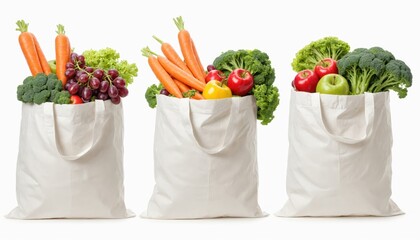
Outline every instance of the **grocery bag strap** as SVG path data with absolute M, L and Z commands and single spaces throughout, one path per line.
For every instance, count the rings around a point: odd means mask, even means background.
M 231 130 L 234 116 L 236 112 L 238 112 L 240 107 L 238 99 L 232 97 L 230 103 L 231 103 L 228 123 L 223 140 L 216 147 L 210 148 L 203 147 L 197 139 L 194 130 L 191 117 L 191 110 L 190 101 L 187 97 L 183 99 L 181 99 L 181 104 L 180 104 L 182 115 L 181 113 L 183 124 L 186 128 L 187 132 L 193 140 L 197 147 L 201 149 L 204 152 L 210 154 L 216 154 L 220 152 L 226 148 L 232 140 L 232 134 L 228 134 Z
M 326 133 L 333 139 L 340 142 L 348 144 L 355 144 L 363 141 L 367 139 L 371 136 L 373 127 L 375 109 L 374 102 L 374 96 L 372 93 L 364 92 L 365 114 L 365 121 L 366 123 L 364 135 L 360 138 L 351 138 L 332 134 L 326 126 L 324 120 L 322 112 L 321 98 L 319 93 L 315 93 L 311 94 L 312 98 L 312 102 L 317 109 L 318 115 L 316 119 L 323 128 Z
M 95 100 L 95 114 L 95 119 L 92 136 L 89 140 L 87 145 L 86 143 L 86 148 L 82 151 L 76 154 L 69 155 L 65 155 L 57 142 L 56 118 L 56 116 L 54 108 L 54 104 L 50 102 L 44 103 L 44 110 L 45 122 L 48 127 L 47 129 L 49 137 L 50 142 L 55 148 L 62 159 L 71 161 L 76 160 L 80 158 L 89 152 L 97 142 L 97 131 L 95 130 L 98 123 L 102 121 L 104 117 L 105 107 L 104 101 L 100 100 Z M 76 107 L 78 106 L 73 106 Z

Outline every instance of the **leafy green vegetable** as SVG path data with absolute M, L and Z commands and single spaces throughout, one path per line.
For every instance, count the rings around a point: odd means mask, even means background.
M 155 108 L 157 104 L 156 94 L 160 94 L 160 92 L 163 88 L 163 85 L 161 84 L 157 85 L 153 84 L 146 90 L 145 97 L 148 103 L 150 108 Z
M 400 98 L 406 97 L 407 93 L 407 88 L 412 85 L 412 74 L 410 69 L 402 60 L 396 60 L 392 53 L 379 47 L 373 47 L 369 49 L 365 48 L 358 48 L 342 57 L 338 62 L 339 74 L 345 77 L 350 82 L 350 94 L 361 94 L 365 92 L 380 92 L 389 90 L 393 90 L 397 92 Z
M 212 62 L 215 68 L 223 72 L 227 77 L 235 68 L 242 68 L 250 71 L 254 78 L 254 85 L 251 93 L 256 97 L 257 113 L 257 119 L 261 120 L 261 124 L 266 125 L 272 121 L 274 117 L 274 112 L 279 104 L 279 95 L 278 88 L 272 85 L 275 79 L 275 71 L 267 54 L 257 49 L 251 50 L 245 50 L 241 49 L 236 51 L 230 50 L 223 53 Z
M 236 51 L 232 50 L 229 50 L 223 53 L 214 60 L 213 64 L 215 68 L 223 72 L 227 77 L 235 68 L 242 68 L 248 70 L 253 75 L 254 79 L 254 84 L 258 84 L 272 85 L 275 79 L 275 70 L 271 66 L 271 62 L 267 54 L 257 49 L 251 50 L 245 50 L 241 49 Z
M 194 94 L 198 91 L 194 89 L 192 89 L 186 92 L 183 92 L 182 94 L 184 98 L 191 98 L 196 95 Z
M 35 76 L 30 76 L 25 79 L 22 84 L 17 87 L 17 99 L 25 103 L 30 103 L 41 104 L 47 102 L 55 102 L 55 96 L 63 90 L 62 83 L 57 77 L 54 73 L 49 74 L 48 76 L 42 73 L 40 73 Z M 70 103 L 70 95 L 67 90 L 62 92 L 67 92 L 68 96 L 68 103 Z
M 120 54 L 113 49 L 109 48 L 106 48 L 98 50 L 87 50 L 82 53 L 85 58 L 86 65 L 95 68 L 100 68 L 106 70 L 112 69 L 116 69 L 121 77 L 126 81 L 127 85 L 132 83 L 135 76 L 137 76 L 138 70 L 136 64 L 132 63 L 131 65 L 128 61 L 124 60 L 120 60 Z
M 291 65 L 294 71 L 298 72 L 305 69 L 314 69 L 315 65 L 320 61 L 326 58 L 331 58 L 335 60 L 338 60 L 350 51 L 350 47 L 349 44 L 335 37 L 325 37 L 318 40 L 312 42 L 297 52 L 295 57 Z
M 257 115 L 257 119 L 260 120 L 262 125 L 266 125 L 271 122 L 274 118 L 274 112 L 279 104 L 279 95 L 278 88 L 272 85 L 270 86 L 264 85 L 255 85 L 253 89 L 252 90 L 252 94 L 255 96 L 256 100 L 256 104 L 258 108 Z

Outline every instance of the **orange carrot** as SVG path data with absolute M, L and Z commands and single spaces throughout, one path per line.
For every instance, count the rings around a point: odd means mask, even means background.
M 200 100 L 204 100 L 205 98 L 201 95 L 203 94 L 200 94 L 197 90 L 195 94 L 193 97 L 193 99 Z
M 183 94 L 188 92 L 191 91 L 191 88 L 186 85 L 182 82 L 178 80 L 174 79 L 174 81 L 177 85 Z M 195 93 L 191 98 L 198 100 L 203 100 L 204 98 L 199 92 L 195 90 Z
M 173 19 L 175 23 L 179 30 L 178 37 L 178 39 L 184 60 L 186 64 L 191 71 L 195 78 L 196 78 L 205 83 L 205 79 L 204 70 L 202 71 L 203 67 L 200 64 L 196 57 L 196 55 L 194 52 L 192 39 L 189 32 L 184 28 L 184 23 L 181 16 L 177 18 Z
M 178 98 L 182 98 L 183 96 L 180 90 L 172 78 L 161 65 L 158 60 L 154 55 L 156 55 L 147 47 L 140 50 L 142 51 L 142 55 L 148 58 L 148 63 L 155 75 L 162 84 L 167 91 L 171 94 Z
M 44 73 L 47 75 L 51 73 L 51 70 L 47 60 L 34 34 L 32 34 L 34 41 L 35 45 L 38 55 L 40 63 Z
M 41 66 L 36 48 L 35 42 L 33 36 L 29 31 L 28 33 L 28 25 L 30 24 L 25 23 L 24 20 L 20 20 L 15 23 L 19 26 L 16 30 L 21 32 L 18 39 L 22 51 L 24 55 L 31 72 L 32 75 L 34 76 L 39 73 L 43 73 L 42 64 Z
M 170 75 L 180 81 L 198 91 L 201 92 L 204 90 L 205 84 L 180 68 L 171 62 L 166 58 L 162 56 L 157 56 L 157 58 L 159 62 L 166 71 Z
M 192 41 L 192 46 L 195 57 L 202 73 L 205 79 L 206 76 L 206 73 L 200 59 L 196 49 L 194 41 L 192 39 L 191 43 Z
M 70 56 L 70 44 L 69 39 L 65 34 L 64 26 L 60 24 L 58 25 L 57 26 L 57 32 L 56 30 L 57 35 L 55 39 L 55 43 L 56 65 L 56 72 L 58 79 L 62 81 L 64 87 L 67 81 L 67 77 L 65 75 L 66 67 L 66 63 L 69 62 Z
M 163 54 L 173 63 L 185 71 L 191 74 L 193 74 L 191 72 L 185 63 L 180 57 L 173 47 L 169 43 L 165 42 L 164 42 L 157 37 L 155 36 L 152 37 L 160 43 L 161 43 L 161 49 Z

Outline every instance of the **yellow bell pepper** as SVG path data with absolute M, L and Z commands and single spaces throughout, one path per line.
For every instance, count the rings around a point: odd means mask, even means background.
M 206 99 L 219 99 L 232 97 L 232 93 L 230 88 L 226 85 L 225 81 L 219 82 L 221 81 L 215 80 L 210 80 L 206 85 L 203 91 L 203 97 Z

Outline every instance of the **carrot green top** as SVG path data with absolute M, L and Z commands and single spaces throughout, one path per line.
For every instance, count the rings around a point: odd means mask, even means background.
M 57 29 L 56 33 L 59 34 L 63 34 L 64 35 L 65 34 L 65 30 L 63 25 L 59 24 L 57 25 Z
M 17 29 L 16 27 L 16 30 L 22 32 L 20 33 L 26 32 L 28 31 L 28 27 L 29 23 L 25 23 L 25 21 L 23 20 L 18 20 L 16 23 L 18 27 Z
M 173 20 L 175 24 L 179 30 L 180 31 L 185 29 L 184 26 L 184 22 L 181 16 L 178 17 L 173 19 Z

